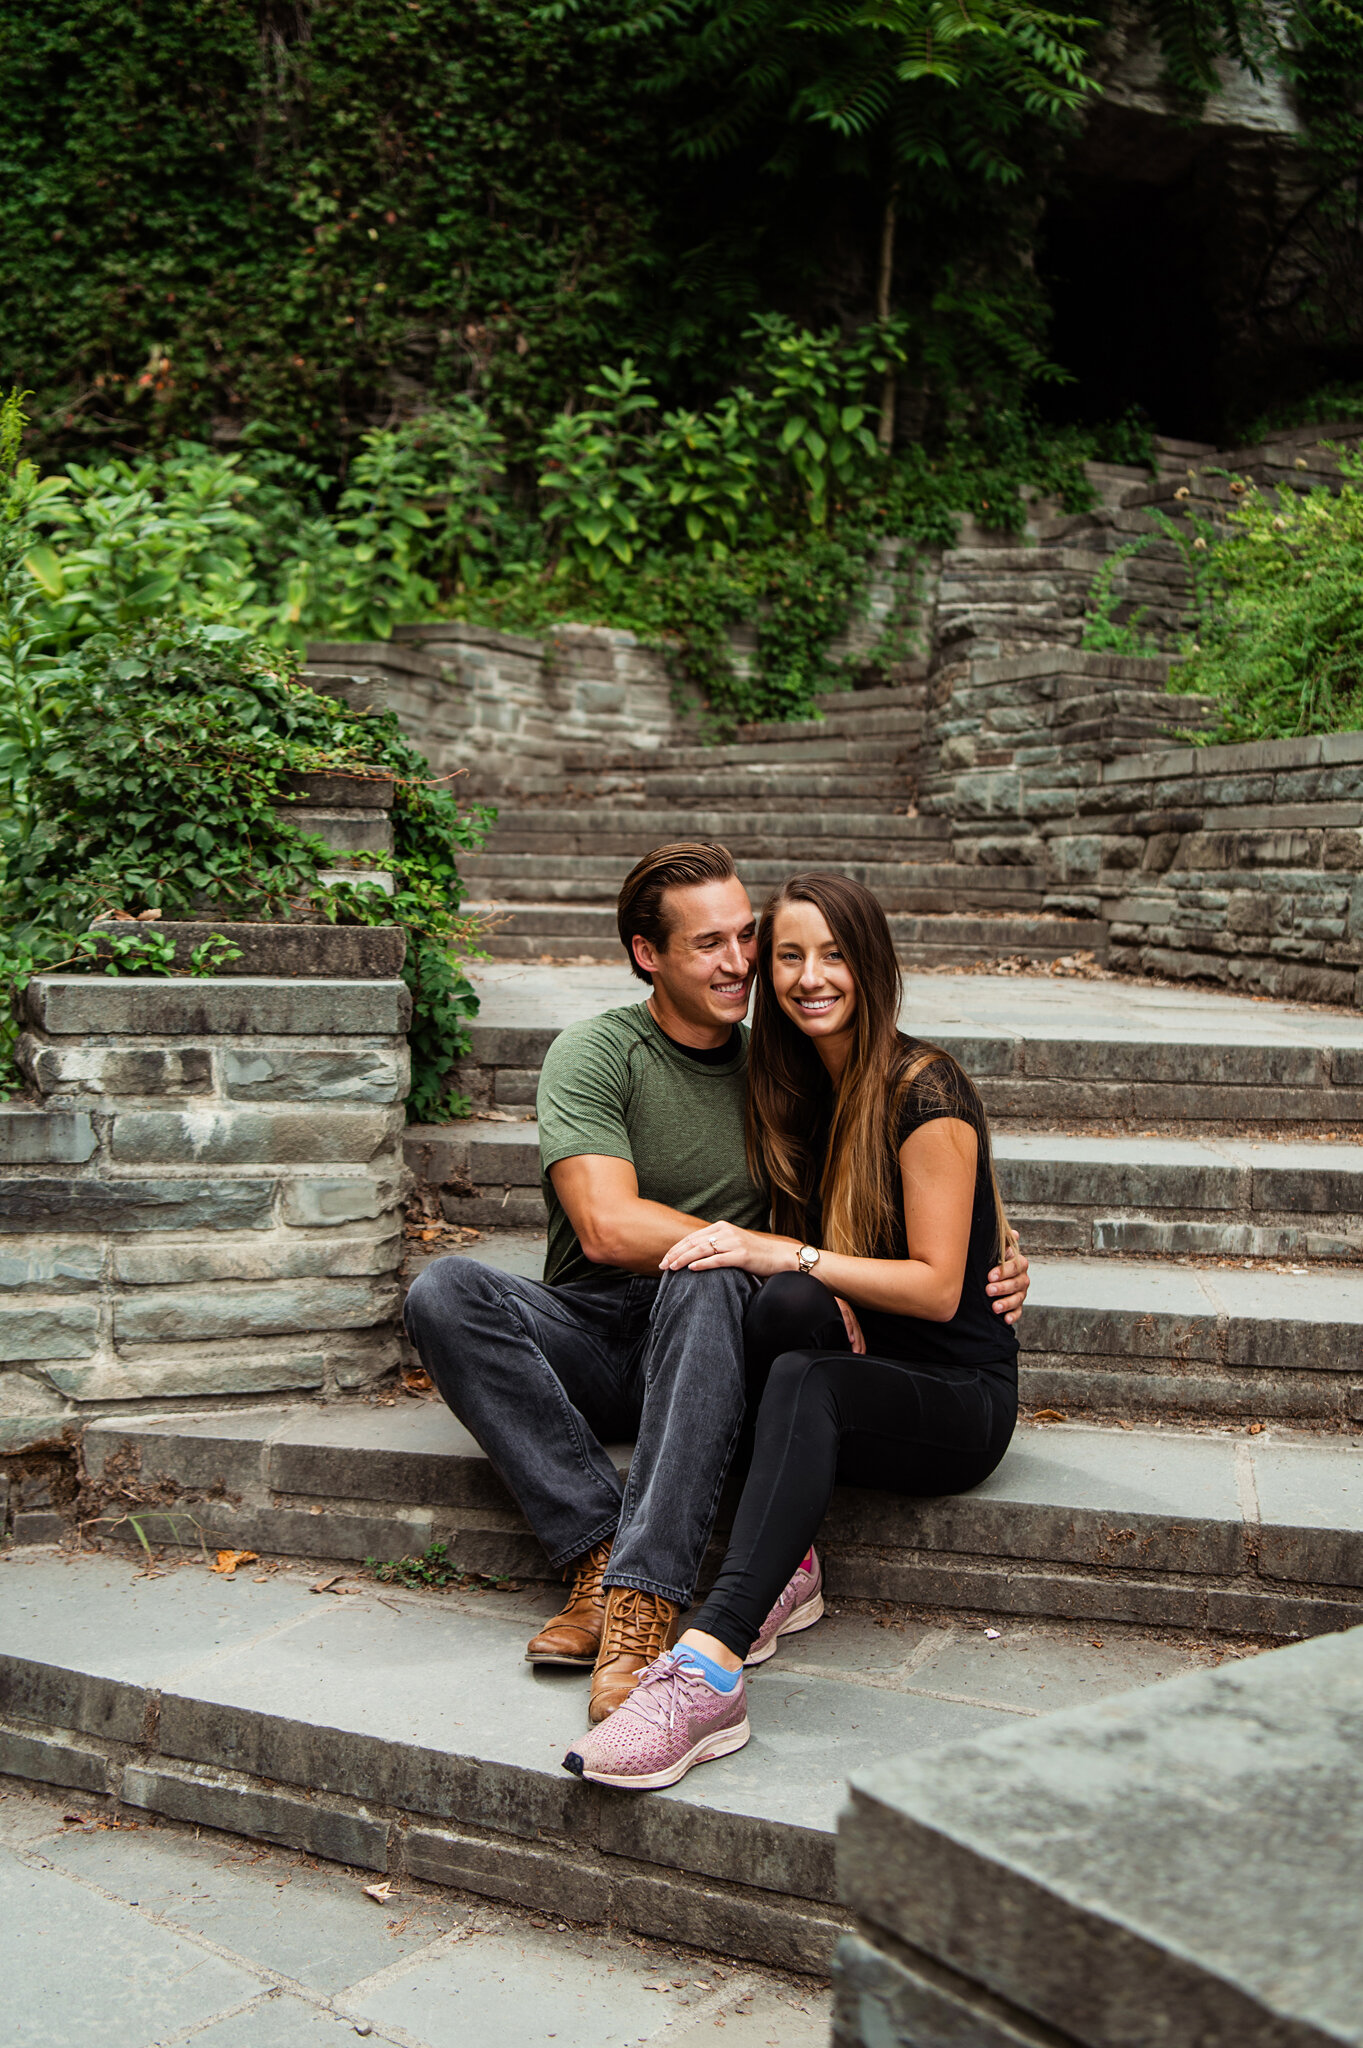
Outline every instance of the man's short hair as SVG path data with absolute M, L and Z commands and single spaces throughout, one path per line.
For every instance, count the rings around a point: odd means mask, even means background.
M 736 868 L 730 851 L 717 843 L 684 841 L 667 843 L 646 854 L 630 872 L 620 890 L 617 906 L 618 931 L 633 973 L 651 986 L 653 976 L 638 965 L 633 952 L 632 938 L 639 934 L 659 952 L 666 951 L 671 929 L 664 907 L 667 890 L 736 878 Z

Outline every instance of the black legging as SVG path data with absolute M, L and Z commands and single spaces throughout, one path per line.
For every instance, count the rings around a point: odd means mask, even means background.
M 809 1276 L 785 1273 L 768 1280 L 749 1305 L 744 1327 L 750 1391 L 761 1394 L 752 1459 L 725 1558 L 711 1592 L 688 1626 L 713 1634 L 738 1656 L 747 1656 L 771 1607 L 808 1549 L 824 1517 L 835 1481 L 907 1495 L 936 1496 L 967 1491 L 992 1473 L 1008 1446 L 1016 1419 L 1017 1392 L 1004 1365 L 993 1371 L 852 1354 L 833 1299 L 820 1282 Z

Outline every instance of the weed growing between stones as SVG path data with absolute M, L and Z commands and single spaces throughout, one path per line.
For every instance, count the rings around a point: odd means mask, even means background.
M 518 1590 L 518 1582 L 506 1576 L 465 1572 L 450 1562 L 447 1543 L 435 1540 L 421 1555 L 381 1562 L 370 1556 L 364 1560 L 364 1570 L 380 1583 L 414 1588 L 441 1589 L 447 1588 L 510 1591 Z

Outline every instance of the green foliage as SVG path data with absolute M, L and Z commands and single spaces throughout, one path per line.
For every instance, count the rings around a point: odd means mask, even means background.
M 263 648 L 241 627 L 173 621 L 87 640 L 70 666 L 59 697 L 49 701 L 42 751 L 28 759 L 26 797 L 32 821 L 26 836 L 10 833 L 0 894 L 0 975 L 14 988 L 40 968 L 73 962 L 92 950 L 91 917 L 102 914 L 320 919 L 403 925 L 408 933 L 406 976 L 414 996 L 412 1116 L 419 1121 L 458 1110 L 445 1078 L 466 1044 L 465 1022 L 477 1003 L 453 953 L 473 936 L 459 913 L 458 851 L 481 838 L 483 814 L 460 814 L 448 792 L 429 783 L 422 758 L 403 740 L 391 716 L 360 715 L 295 683 L 290 660 Z M 328 848 L 287 821 L 288 775 L 314 770 L 395 775 L 395 896 L 389 899 L 362 878 L 327 886 L 317 876 L 336 862 Z M 104 970 L 168 971 L 171 958 L 146 924 L 101 943 Z M 192 971 L 212 973 L 231 953 L 208 937 L 194 952 Z
M 53 645 L 67 652 L 94 633 L 128 631 L 174 610 L 182 617 L 210 621 L 262 615 L 251 603 L 258 590 L 253 557 L 257 526 L 242 502 L 255 484 L 238 473 L 239 457 L 217 455 L 193 444 L 182 444 L 160 460 L 109 461 L 93 467 L 72 463 L 44 507 L 51 543 L 33 550 L 28 563 L 51 605 L 44 626 Z
M 0 19 L 0 374 L 36 385 L 48 445 L 145 445 L 266 420 L 276 449 L 337 462 L 359 430 L 477 387 L 509 422 L 544 418 L 598 361 L 642 341 L 656 351 L 663 260 L 656 233 L 661 151 L 654 110 L 637 103 L 628 55 L 596 44 L 571 25 L 550 36 L 511 0 L 357 0 L 278 7 L 255 0 L 69 1 L 62 9 Z
M 396 622 L 431 613 L 442 587 L 454 582 L 472 587 L 486 573 L 506 522 L 503 501 L 494 495 L 493 484 L 505 471 L 504 444 L 481 407 L 465 397 L 404 427 L 366 434 L 350 468 L 334 525 L 316 522 L 310 550 L 286 563 L 284 599 L 278 615 L 286 625 L 309 623 L 335 638 L 387 638 Z
M 1136 607 L 1120 622 L 1115 614 L 1127 603 L 1115 580 L 1125 563 L 1142 552 L 1149 543 L 1144 537 L 1121 546 L 1106 558 L 1093 580 L 1081 643 L 1084 650 L 1136 657 L 1159 654 L 1159 643 L 1143 627 L 1149 607 Z
M 602 362 L 633 361 L 668 410 L 704 418 L 741 369 L 742 335 L 754 315 L 781 305 L 814 331 L 896 310 L 910 319 L 905 385 L 926 377 L 931 411 L 943 361 L 954 391 L 970 384 L 979 325 L 992 324 L 988 361 L 1016 360 L 1018 378 L 994 403 L 1024 399 L 1027 355 L 1044 363 L 1045 312 L 1027 246 L 1069 130 L 1091 95 L 1100 8 L 998 0 L 586 0 L 530 10 L 501 0 L 265 4 L 265 0 L 71 0 L 61 9 L 10 11 L 0 22 L 0 377 L 34 385 L 45 453 L 101 466 L 185 439 L 244 450 L 252 474 L 262 455 L 344 477 L 366 429 L 391 429 L 473 393 L 523 464 L 565 402 L 578 412 Z M 1333 0 L 1299 0 L 1289 59 L 1320 131 L 1323 177 L 1357 162 L 1356 17 Z M 1206 89 L 1218 55 L 1267 51 L 1264 0 L 1153 0 L 1141 11 L 1190 93 Z M 888 309 L 879 306 L 876 265 L 885 205 L 892 199 L 899 224 Z M 306 614 L 308 591 L 267 593 Z M 358 619 L 376 610 L 364 589 L 351 592 Z M 400 552 L 382 583 L 406 578 Z
M 521 578 L 473 595 L 466 609 L 474 620 L 512 630 L 538 630 L 563 617 L 626 628 L 668 647 L 683 697 L 701 700 L 708 732 L 719 738 L 744 721 L 811 716 L 815 694 L 839 684 L 828 646 L 847 623 L 866 580 L 869 533 L 856 528 L 836 536 L 820 532 L 719 558 L 658 556 L 632 570 L 608 569 L 601 577 Z M 755 626 L 756 657 L 748 673 L 735 666 L 728 635 L 737 626 Z
M 783 533 L 824 527 L 873 488 L 886 464 L 870 427 L 869 381 L 903 358 L 900 322 L 864 327 L 846 339 L 833 330 L 817 336 L 774 314 L 752 327 L 749 380 L 703 415 L 675 411 L 652 421 L 658 400 L 632 362 L 603 370 L 587 392 L 600 402 L 591 410 L 556 417 L 540 442 L 542 519 L 562 565 L 601 583 L 617 563 L 628 568 L 651 550 L 723 558 L 737 546 L 770 543 Z
M 643 0 L 605 36 L 656 42 L 655 90 L 689 92 L 701 105 L 678 133 L 683 153 L 701 158 L 722 155 L 755 140 L 770 168 L 789 177 L 826 134 L 838 139 L 838 168 L 854 167 L 884 187 L 903 172 L 902 188 L 920 208 L 959 204 L 965 184 L 1016 183 L 1024 170 L 1011 144 L 1024 123 L 1066 118 L 1094 88 L 1085 71 L 1085 34 L 1097 25 L 1078 11 L 1043 9 L 1026 0 L 801 0 Z M 571 4 L 546 10 L 556 19 L 589 11 Z
M 41 580 L 52 572 L 40 539 L 40 523 L 68 486 L 62 478 L 40 478 L 36 465 L 19 455 L 27 416 L 23 407 L 28 394 L 13 388 L 0 404 L 0 854 L 26 841 L 36 822 L 31 793 L 31 768 L 42 756 L 47 728 L 66 670 L 49 650 L 48 595 Z
M 838 681 L 827 650 L 854 612 L 874 539 L 887 534 L 921 546 L 953 546 L 963 512 L 1001 533 L 1022 531 L 1030 497 L 1053 497 L 1069 512 L 1091 504 L 1083 460 L 1136 446 L 1131 421 L 1100 434 L 1042 428 L 1030 414 L 1004 405 L 978 406 L 969 423 L 887 457 L 871 432 L 877 381 L 912 339 L 901 319 L 816 334 L 776 315 L 752 324 L 744 381 L 705 413 L 666 411 L 634 363 L 604 367 L 588 387 L 590 409 L 556 415 L 538 441 L 539 510 L 516 475 L 508 443 L 473 399 L 364 437 L 344 488 L 315 466 L 261 447 L 227 457 L 182 441 L 161 460 L 70 466 L 66 478 L 44 479 L 17 552 L 13 597 L 42 643 L 70 662 L 92 633 L 123 633 L 174 616 L 194 624 L 245 624 L 284 649 L 310 638 L 384 638 L 399 620 L 454 613 L 534 631 L 565 618 L 627 627 L 673 646 L 678 681 L 704 702 L 716 731 L 753 718 L 809 715 L 814 695 Z M 757 657 L 750 674 L 734 667 L 728 634 L 741 625 L 757 626 Z M 44 520 L 48 539 L 36 545 L 33 517 Z
M 422 1554 L 381 1562 L 371 1556 L 364 1560 L 364 1569 L 381 1584 L 398 1585 L 413 1589 L 437 1589 L 475 1587 L 485 1590 L 501 1590 L 514 1588 L 515 1582 L 505 1575 L 467 1573 L 450 1562 L 447 1543 L 435 1540 Z
M 1204 593 L 1196 644 L 1179 672 L 1178 689 L 1210 692 L 1223 701 L 1223 738 L 1258 739 L 1363 728 L 1363 457 L 1340 456 L 1347 482 L 1337 494 L 1323 488 L 1301 495 L 1285 490 L 1268 496 L 1248 485 L 1230 515 L 1226 533 L 1205 549 Z

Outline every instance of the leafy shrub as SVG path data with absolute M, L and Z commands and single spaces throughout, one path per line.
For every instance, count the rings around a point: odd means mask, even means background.
M 1301 496 L 1286 489 L 1268 496 L 1248 484 L 1230 514 L 1226 531 L 1206 547 L 1203 592 L 1196 643 L 1179 672 L 1178 688 L 1210 692 L 1223 701 L 1225 738 L 1257 740 L 1363 727 L 1363 456 L 1340 454 L 1345 483 L 1337 494 L 1321 487 Z
M 295 682 L 291 658 L 260 646 L 243 627 L 175 623 L 87 641 L 47 704 L 41 744 L 24 762 L 28 831 L 15 830 L 13 802 L 4 819 L 5 872 L 0 891 L 0 976 L 14 989 L 39 969 L 78 962 L 90 947 L 89 920 L 108 911 L 266 920 L 299 916 L 405 927 L 409 941 L 404 973 L 414 998 L 410 1116 L 416 1121 L 460 1112 L 445 1077 L 467 1045 L 465 1023 L 477 1001 L 453 951 L 474 937 L 459 913 L 458 851 L 479 842 L 485 815 L 462 813 L 400 734 L 392 715 L 359 715 Z M 287 774 L 320 770 L 341 774 L 390 773 L 396 778 L 392 899 L 362 881 L 324 885 L 318 871 L 336 866 L 334 853 L 287 819 Z M 133 971 L 165 970 L 155 933 L 117 934 Z M 197 970 L 211 972 L 222 957 L 207 940 Z
M 159 461 L 110 461 L 95 467 L 70 464 L 63 479 L 48 479 L 48 496 L 32 509 L 50 529 L 49 541 L 30 550 L 27 563 L 51 605 L 44 627 L 54 649 L 68 650 L 95 632 L 130 630 L 173 609 L 188 618 L 265 617 L 251 602 L 259 590 L 254 555 L 257 526 L 243 502 L 255 481 L 238 473 L 238 459 L 185 443 Z
M 586 391 L 592 405 L 555 416 L 536 443 L 537 500 L 486 410 L 472 399 L 362 437 L 343 484 L 296 456 L 260 445 L 230 456 L 182 442 L 161 462 L 71 465 L 35 513 L 48 530 L 28 556 L 46 602 L 45 647 L 71 651 L 94 631 L 124 631 L 172 612 L 188 620 L 245 624 L 282 647 L 320 638 L 383 639 L 398 621 L 456 612 L 484 623 L 534 629 L 565 619 L 627 627 L 671 645 L 680 682 L 703 699 L 716 732 L 744 719 L 808 715 L 815 694 L 838 680 L 827 650 L 855 611 L 875 537 L 891 533 L 919 546 L 952 546 L 963 512 L 1004 533 L 1023 530 L 1029 496 L 1052 495 L 1069 511 L 1092 502 L 1081 465 L 1100 446 L 1097 435 L 1044 429 L 1030 414 L 996 404 L 937 439 L 888 456 L 873 433 L 877 387 L 911 345 L 905 322 L 891 318 L 850 333 L 815 333 L 772 315 L 751 324 L 743 381 L 704 411 L 667 411 L 633 362 L 603 367 Z M 734 624 L 755 625 L 758 649 L 752 675 L 737 672 L 727 640 Z M 985 321 L 977 346 L 1002 348 Z

